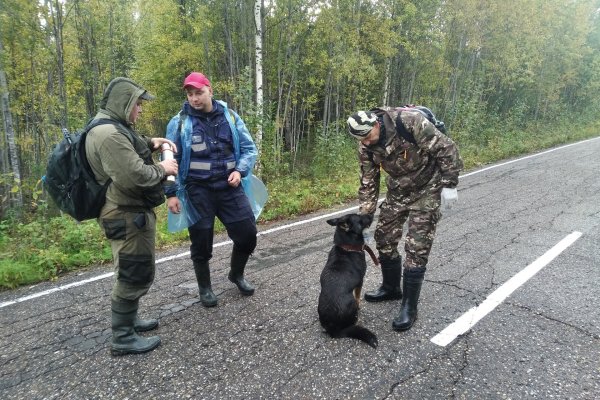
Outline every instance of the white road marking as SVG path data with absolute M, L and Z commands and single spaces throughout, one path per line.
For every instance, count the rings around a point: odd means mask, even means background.
M 583 233 L 575 231 L 567 236 L 544 254 L 532 263 L 519 272 L 493 292 L 479 305 L 470 309 L 454 322 L 430 340 L 435 344 L 444 347 L 469 330 L 480 320 L 488 314 L 505 300 L 509 296 L 532 277 L 577 240 Z
M 103 279 L 113 276 L 115 272 L 111 272 L 77 282 L 61 286 L 23 297 L 13 300 L 0 303 L 0 309 L 11 305 L 57 292 Z M 536 157 L 576 145 L 599 139 L 598 137 L 574 143 L 569 144 L 538 153 L 488 167 L 459 176 L 461 179 L 486 171 L 510 164 L 516 162 Z M 356 206 L 350 208 L 300 221 L 287 225 L 282 226 L 257 233 L 259 236 L 265 235 L 292 227 L 312 222 L 342 213 L 349 212 L 356 209 Z M 156 264 L 188 256 L 191 253 L 188 251 L 156 260 Z M 213 247 L 219 247 L 233 243 L 229 240 L 215 244 Z
M 49 289 L 13 300 L 0 303 L 0 309 L 11 305 L 40 297 L 53 293 L 62 291 L 96 281 L 114 276 L 114 272 L 110 272 L 94 277 Z M 327 218 L 338 214 L 345 213 L 355 210 L 357 206 L 353 207 L 316 217 L 304 220 L 259 232 L 257 235 L 260 236 L 276 232 L 281 230 Z M 176 259 L 191 255 L 189 251 L 157 259 L 155 264 L 159 264 Z M 232 244 L 232 240 L 227 240 L 213 245 L 213 248 L 221 247 L 227 245 Z
M 2 308 L 14 304 L 22 302 L 47 295 L 52 293 L 62 291 L 74 287 L 81 286 L 88 283 L 106 278 L 113 276 L 114 272 L 111 272 L 87 279 L 56 287 L 51 289 L 36 293 L 16 299 L 11 301 L 0 303 L 0 308 Z

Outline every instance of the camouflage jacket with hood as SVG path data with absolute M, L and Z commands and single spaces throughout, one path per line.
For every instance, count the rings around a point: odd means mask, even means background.
M 439 206 L 441 188 L 455 188 L 458 183 L 459 171 L 464 167 L 456 145 L 448 136 L 442 133 L 419 112 L 388 107 L 384 107 L 370 110 L 383 119 L 383 124 L 379 142 L 368 146 L 359 143 L 359 156 L 361 172 L 361 184 L 359 189 L 360 213 L 375 213 L 380 187 L 380 171 L 381 167 L 387 173 L 386 184 L 388 189 L 403 197 L 406 207 L 416 209 L 433 209 Z M 406 141 L 396 129 L 397 118 L 400 118 L 407 131 L 414 136 L 416 144 Z
M 105 124 L 95 127 L 88 133 L 86 141 L 86 155 L 89 163 L 99 183 L 104 183 L 110 178 L 112 182 L 109 187 L 106 195 L 107 203 L 112 203 L 118 206 L 151 208 L 164 203 L 164 195 L 161 183 L 166 176 L 164 168 L 153 161 L 151 139 L 139 134 L 134 131 L 129 119 L 132 109 L 139 99 L 146 91 L 129 79 L 123 78 L 114 79 L 105 91 L 99 110 L 94 119 L 110 119 L 116 124 Z

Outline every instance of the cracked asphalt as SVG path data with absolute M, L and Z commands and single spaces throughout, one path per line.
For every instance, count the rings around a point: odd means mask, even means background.
M 105 278 L 28 299 L 24 297 L 112 272 L 110 266 L 99 266 L 38 285 L 0 293 L 0 399 L 496 399 L 600 399 L 600 140 L 596 139 L 463 174 L 459 188 L 459 205 L 445 213 L 439 225 L 419 305 L 419 318 L 410 332 L 392 332 L 391 324 L 401 302 L 361 303 L 360 323 L 377 333 L 380 342 L 377 350 L 353 339 L 332 339 L 322 332 L 317 313 L 320 274 L 332 242 L 333 228 L 325 223 L 326 215 L 352 208 L 354 204 L 288 221 L 260 226 L 259 244 L 247 267 L 247 278 L 258 287 L 254 296 L 244 298 L 226 278 L 231 244 L 216 245 L 211 265 L 213 285 L 220 304 L 210 310 L 200 306 L 192 266 L 187 256 L 177 257 L 186 247 L 159 254 L 155 284 L 141 303 L 141 316 L 159 317 L 162 345 L 151 353 L 114 358 L 109 353 L 110 328 L 109 297 L 112 278 Z M 464 334 L 443 348 L 430 339 L 575 230 L 583 235 Z M 380 273 L 367 256 L 368 269 L 364 290 L 371 290 L 379 284 Z

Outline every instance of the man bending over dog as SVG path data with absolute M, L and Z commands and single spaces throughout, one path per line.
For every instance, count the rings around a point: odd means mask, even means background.
M 448 206 L 456 201 L 459 172 L 463 166 L 456 144 L 425 117 L 421 111 L 416 109 L 382 107 L 367 111 L 360 111 L 347 118 L 348 132 L 359 141 L 359 158 L 361 173 L 361 180 L 358 194 L 360 203 L 359 214 L 374 214 L 378 202 L 381 167 L 387 172 L 387 195 L 380 208 L 380 213 L 374 235 L 382 270 L 383 282 L 377 291 L 365 293 L 364 300 L 372 302 L 402 299 L 401 310 L 392 323 L 393 329 L 401 331 L 410 329 L 417 317 L 417 306 L 437 223 L 441 217 L 440 207 L 443 200 Z M 405 259 L 403 267 L 403 284 L 404 298 L 400 287 L 402 260 L 397 248 L 403 233 L 403 225 L 408 219 L 408 228 L 405 241 Z

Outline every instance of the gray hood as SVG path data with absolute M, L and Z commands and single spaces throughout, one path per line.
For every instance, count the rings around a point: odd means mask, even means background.
M 105 91 L 100 104 L 101 111 L 113 118 L 126 125 L 130 125 L 129 117 L 134 106 L 140 97 L 144 100 L 151 100 L 155 98 L 142 87 L 131 80 L 126 78 L 116 78 L 111 81 Z

